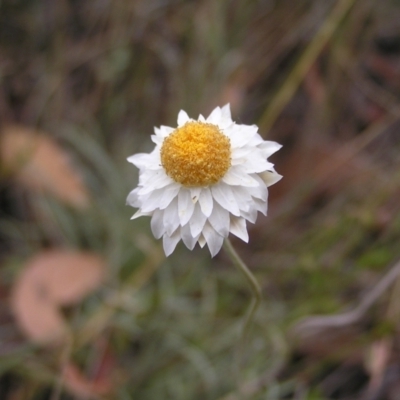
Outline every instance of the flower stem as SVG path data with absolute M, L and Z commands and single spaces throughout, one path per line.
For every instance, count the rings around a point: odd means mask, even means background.
M 236 354 L 235 373 L 239 399 L 244 399 L 246 398 L 241 382 L 242 380 L 241 367 L 243 359 L 245 341 L 247 333 L 254 318 L 254 315 L 261 301 L 261 289 L 256 279 L 247 266 L 233 247 L 232 244 L 227 237 L 224 242 L 224 247 L 229 256 L 236 267 L 246 278 L 250 286 L 253 297 L 245 317 L 242 330 L 237 348 L 236 349 Z
M 246 315 L 239 343 L 238 368 L 240 370 L 241 361 L 242 361 L 243 348 L 246 336 L 250 326 L 254 318 L 254 315 L 260 303 L 261 299 L 261 289 L 256 279 L 244 262 L 236 252 L 228 238 L 226 238 L 224 242 L 224 247 L 226 251 L 230 257 L 232 261 L 237 268 L 246 278 L 251 287 L 253 297 L 250 305 L 246 314 Z

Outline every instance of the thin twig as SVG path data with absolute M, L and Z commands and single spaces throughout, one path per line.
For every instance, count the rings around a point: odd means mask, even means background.
M 327 316 L 318 316 L 308 317 L 298 322 L 293 330 L 295 334 L 300 334 L 304 335 L 305 333 L 314 334 L 322 330 L 337 328 L 341 328 L 355 323 L 361 320 L 361 319 L 368 310 L 393 283 L 400 274 L 400 260 L 390 269 L 372 289 L 363 297 L 358 306 L 348 312 Z
M 239 341 L 237 356 L 237 363 L 236 363 L 238 379 L 238 383 L 239 391 L 241 387 L 240 382 L 240 372 L 241 368 L 243 351 L 246 337 L 247 333 L 252 322 L 254 318 L 255 313 L 261 301 L 261 290 L 259 285 L 256 279 L 244 262 L 236 252 L 228 238 L 224 242 L 224 247 L 226 251 L 230 257 L 232 261 L 239 271 L 244 275 L 248 282 L 251 288 L 253 297 L 247 312 L 244 322 L 243 327 Z

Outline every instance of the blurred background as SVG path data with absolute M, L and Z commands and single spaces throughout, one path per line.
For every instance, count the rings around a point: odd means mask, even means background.
M 239 399 L 238 385 L 243 399 L 354 400 L 400 400 L 400 265 L 400 184 L 400 0 L 96 0 L 1 0 L 0 5 L 0 396 L 1 400 L 146 399 Z M 264 295 L 246 344 L 240 379 L 234 377 L 235 354 L 243 320 L 252 294 L 223 251 L 212 260 L 207 250 L 189 251 L 182 245 L 166 260 L 159 242 L 152 237 L 148 218 L 129 221 L 134 210 L 124 205 L 126 196 L 137 184 L 137 170 L 125 160 L 130 154 L 151 151 L 153 126 L 175 126 L 180 108 L 195 117 L 230 102 L 234 121 L 259 125 L 261 135 L 284 146 L 272 159 L 284 179 L 270 189 L 269 215 L 250 227 L 250 244 L 231 239 L 258 279 Z

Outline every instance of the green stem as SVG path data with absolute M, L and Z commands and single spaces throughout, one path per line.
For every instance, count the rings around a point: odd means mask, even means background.
M 224 242 L 224 248 L 237 268 L 245 277 L 250 285 L 253 297 L 247 312 L 238 345 L 236 354 L 237 358 L 236 367 L 236 375 L 239 399 L 244 399 L 246 395 L 242 392 L 241 379 L 241 370 L 244 346 L 247 333 L 252 322 L 256 311 L 261 301 L 261 289 L 256 279 L 247 266 L 237 253 L 227 237 Z
M 256 279 L 244 262 L 236 252 L 228 238 L 224 242 L 224 247 L 226 251 L 230 257 L 232 261 L 237 268 L 246 278 L 251 288 L 253 297 L 250 305 L 246 314 L 245 320 L 240 340 L 239 353 L 239 369 L 241 363 L 243 347 L 246 335 L 251 324 L 254 318 L 254 315 L 260 303 L 261 299 L 261 289 Z

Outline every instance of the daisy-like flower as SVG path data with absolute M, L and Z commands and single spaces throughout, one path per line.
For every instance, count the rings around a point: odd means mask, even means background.
M 249 239 L 245 221 L 255 223 L 258 212 L 267 214 L 268 187 L 281 179 L 267 158 L 282 147 L 277 142 L 264 141 L 257 131 L 257 125 L 240 125 L 232 121 L 229 103 L 222 108 L 216 107 L 206 120 L 201 114 L 197 120 L 190 119 L 186 112 L 181 110 L 178 115 L 178 128 L 163 126 L 156 128 L 152 140 L 155 144 L 155 149 L 149 154 L 142 153 L 131 156 L 127 160 L 139 168 L 139 185 L 128 195 L 127 203 L 133 207 L 138 208 L 132 219 L 142 216 L 151 216 L 151 229 L 157 239 L 162 237 L 164 250 L 167 256 L 171 254 L 180 240 L 192 251 L 197 241 L 202 248 L 207 244 L 212 256 L 216 255 L 220 250 L 224 240 L 231 233 L 248 243 Z

